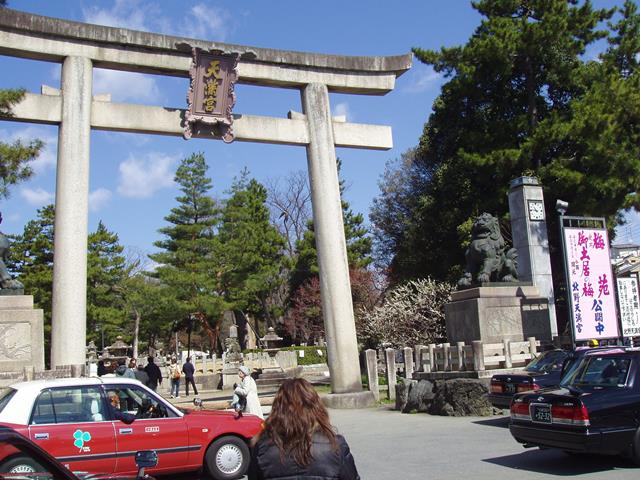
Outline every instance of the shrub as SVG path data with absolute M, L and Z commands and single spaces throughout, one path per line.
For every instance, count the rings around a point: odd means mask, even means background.
M 364 309 L 359 312 L 358 331 L 361 343 L 367 348 L 391 347 L 398 348 L 420 344 L 432 343 L 446 336 L 444 309 L 445 303 L 449 302 L 454 288 L 451 284 L 440 282 L 428 278 L 409 282 L 391 289 L 386 295 L 382 304 L 371 309 Z
M 284 347 L 279 349 L 283 351 L 299 351 L 301 350 L 305 352 L 303 358 L 297 355 L 298 365 L 309 365 L 327 363 L 327 356 L 326 347 L 312 346 L 291 346 L 289 347 Z M 260 349 L 248 349 L 243 351 L 243 353 L 259 353 L 264 351 Z M 323 353 L 321 354 L 317 353 L 319 349 Z
M 300 357 L 298 353 L 298 365 L 311 365 L 316 364 L 327 363 L 327 356 L 326 347 L 310 346 L 292 346 L 288 347 L 282 348 L 282 350 L 293 351 L 304 351 L 304 357 Z M 322 355 L 318 354 L 318 350 L 322 351 Z

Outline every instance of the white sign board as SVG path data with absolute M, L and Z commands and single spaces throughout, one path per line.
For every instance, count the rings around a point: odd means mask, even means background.
M 570 304 L 574 331 L 574 337 L 576 341 L 611 338 L 619 337 L 619 333 L 610 260 L 608 236 L 606 229 L 582 228 L 564 228 L 564 237 L 567 266 Z
M 622 329 L 622 336 L 629 337 L 640 336 L 640 309 L 638 283 L 637 278 L 627 277 L 617 279 L 619 305 Z

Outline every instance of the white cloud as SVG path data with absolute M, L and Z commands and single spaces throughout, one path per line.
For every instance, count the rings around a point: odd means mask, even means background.
M 53 193 L 51 193 L 41 188 L 32 189 L 28 188 L 21 188 L 20 193 L 21 197 L 29 204 L 33 206 L 40 207 L 50 204 L 54 201 L 54 197 Z
M 348 103 L 345 102 L 336 104 L 332 111 L 333 116 L 345 116 L 346 120 L 348 121 L 352 120 L 350 111 Z
M 101 209 L 106 205 L 107 205 L 112 196 L 112 192 L 110 190 L 103 188 L 99 188 L 89 193 L 89 208 L 93 213 Z
M 94 79 L 93 90 L 94 94 L 111 93 L 113 101 L 122 102 L 129 100 L 139 103 L 147 101 L 155 103 L 161 103 L 161 97 L 159 88 L 154 78 L 138 73 L 118 71 L 114 70 L 94 69 Z
M 230 17 L 227 11 L 222 9 L 210 6 L 201 3 L 193 6 L 186 16 L 176 32 L 181 35 L 202 39 L 224 41 L 228 34 L 228 27 L 230 24 Z
M 167 188 L 173 186 L 174 170 L 174 166 L 178 158 L 165 155 L 161 153 L 155 153 L 151 152 L 146 154 L 143 158 L 138 158 L 130 155 L 128 159 L 119 165 L 119 184 L 117 188 L 118 193 L 124 197 L 137 198 L 149 198 L 157 191 L 163 188 Z
M 406 74 L 410 76 L 409 84 L 403 89 L 406 91 L 412 93 L 417 93 L 426 91 L 438 85 L 442 81 L 443 75 L 434 71 L 433 67 L 420 64 L 415 64 L 412 70 Z
M 154 15 L 150 15 L 149 9 L 156 10 L 151 4 L 142 4 L 137 0 L 116 0 L 111 9 L 105 8 L 94 7 L 83 9 L 84 20 L 89 23 L 107 26 L 125 28 L 137 30 L 148 30 L 145 20 Z
M 227 10 L 218 8 L 202 3 L 195 4 L 181 16 L 174 18 L 161 15 L 159 7 L 153 2 L 137 0 L 116 0 L 112 8 L 91 7 L 83 10 L 84 20 L 89 23 L 145 31 L 149 31 L 195 38 L 224 41 L 228 34 L 231 17 Z
M 40 152 L 39 156 L 34 159 L 31 164 L 35 174 L 41 174 L 50 169 L 55 167 L 57 159 L 57 135 L 51 130 L 40 126 L 31 125 L 13 131 L 0 130 L 0 138 L 4 141 L 10 143 L 20 140 L 23 143 L 27 144 L 33 140 L 38 139 L 43 141 L 44 145 Z

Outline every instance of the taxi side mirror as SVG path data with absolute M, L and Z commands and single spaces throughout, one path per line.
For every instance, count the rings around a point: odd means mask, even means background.
M 156 466 L 158 462 L 158 456 L 156 451 L 153 450 L 137 451 L 135 457 L 135 462 L 138 468 L 138 473 L 136 477 L 137 480 L 145 478 L 145 468 L 151 468 Z

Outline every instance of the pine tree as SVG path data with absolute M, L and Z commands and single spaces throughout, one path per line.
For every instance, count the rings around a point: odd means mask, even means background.
M 230 198 L 225 202 L 218 237 L 220 250 L 218 254 L 219 260 L 223 265 L 223 271 L 221 279 L 226 296 L 235 309 L 251 313 L 262 319 L 269 318 L 273 321 L 272 314 L 278 315 L 281 311 L 281 306 L 270 304 L 269 299 L 270 293 L 276 290 L 281 279 L 279 274 L 283 266 L 283 252 L 286 240 L 270 222 L 269 211 L 266 204 L 267 194 L 265 187 L 255 180 L 248 178 L 248 172 L 244 171 L 239 179 L 233 182 L 230 192 Z
M 570 202 L 571 214 L 609 217 L 611 226 L 619 221 L 618 210 L 638 204 L 635 192 L 640 192 L 640 163 L 638 80 L 633 71 L 638 54 L 637 17 L 630 2 L 625 3 L 623 21 L 609 27 L 614 34 L 607 54 L 599 62 L 584 58 L 586 47 L 610 33 L 601 28 L 614 11 L 594 9 L 588 1 L 581 4 L 568 0 L 481 0 L 472 4 L 485 18 L 465 45 L 431 52 L 414 47 L 415 56 L 448 78 L 425 126 L 415 158 L 388 172 L 387 178 L 410 178 L 408 190 L 394 197 L 395 189 L 384 189 L 378 207 L 396 202 L 390 213 L 404 220 L 391 232 L 383 248 L 394 257 L 390 261 L 391 273 L 396 281 L 425 277 L 455 280 L 464 261 L 462 244 L 468 237 L 472 219 L 485 211 L 503 216 L 508 210 L 506 191 L 511 180 L 522 175 L 536 175 L 545 191 L 551 246 L 556 245 L 553 206 L 557 197 Z M 385 211 L 374 207 L 376 226 L 384 231 L 392 221 Z
M 19 140 L 12 143 L 0 142 L 0 198 L 9 198 L 11 187 L 28 179 L 33 175 L 33 171 L 29 164 L 38 156 L 43 146 L 43 142 L 39 140 L 34 140 L 26 144 Z M 0 116 L 11 117 L 11 107 L 22 99 L 25 93 L 25 89 L 12 89 L 8 90 L 0 90 Z
M 101 220 L 95 232 L 90 233 L 88 239 L 87 272 L 87 339 L 98 342 L 100 335 L 100 329 L 104 330 L 106 341 L 113 341 L 117 335 L 124 333 L 127 326 L 127 318 L 123 306 L 122 296 L 118 287 L 125 277 L 125 259 L 122 253 L 124 248 L 119 243 L 118 235 L 108 230 Z
M 178 203 L 164 219 L 171 224 L 158 230 L 166 237 L 153 244 L 163 251 L 149 256 L 159 264 L 154 274 L 161 282 L 172 290 L 176 300 L 175 318 L 180 321 L 194 314 L 201 320 L 209 333 L 215 330 L 226 307 L 219 286 L 220 266 L 214 254 L 216 250 L 215 228 L 219 220 L 219 212 L 213 199 L 208 193 L 212 187 L 212 180 L 206 176 L 207 167 L 203 153 L 197 153 L 183 159 L 176 172 L 175 180 L 183 194 L 176 198 Z

